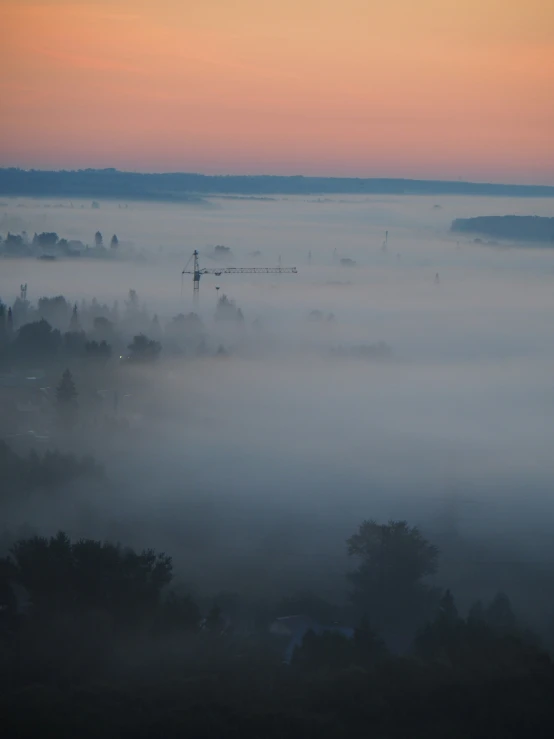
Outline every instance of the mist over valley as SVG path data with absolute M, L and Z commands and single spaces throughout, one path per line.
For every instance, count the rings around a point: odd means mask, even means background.
M 165 696 L 172 671 L 230 670 L 271 703 L 265 683 L 250 684 L 243 660 L 262 660 L 268 675 L 282 663 L 295 670 L 276 677 L 284 690 L 326 665 L 402 671 L 404 655 L 434 661 L 444 610 L 453 607 L 453 591 L 472 659 L 483 660 L 473 629 L 480 624 L 499 653 L 487 665 L 503 664 L 506 633 L 523 645 L 552 645 L 554 546 L 551 539 L 553 459 L 551 451 L 554 361 L 552 333 L 554 254 L 544 248 L 495 249 L 449 229 L 453 219 L 497 212 L 549 214 L 550 200 L 450 197 L 277 197 L 269 201 L 216 198 L 203 205 L 8 198 L 0 206 L 0 234 L 20 234 L 25 255 L 0 257 L 1 419 L 0 459 L 4 482 L 0 499 L 2 560 L 8 583 L 24 583 L 31 607 L 20 634 L 47 628 L 53 646 L 69 613 L 73 620 L 66 653 L 55 647 L 26 647 L 29 677 L 55 659 L 48 676 L 69 670 L 83 686 L 112 670 L 112 681 L 152 681 Z M 390 541 L 390 584 L 367 579 Z M 61 551 L 75 573 L 70 590 L 61 578 Z M 197 301 L 193 295 L 193 250 L 202 270 Z M 271 268 L 271 273 L 228 273 L 244 267 Z M 217 700 L 235 705 L 226 687 Z M 276 267 L 296 267 L 296 274 L 274 272 Z M 371 626 L 372 647 L 362 646 Z
M 400 516 L 428 527 L 454 496 L 460 506 L 460 526 L 471 535 L 493 526 L 513 532 L 525 552 L 537 544 L 516 533 L 525 519 L 538 524 L 550 509 L 549 488 L 552 471 L 549 436 L 554 347 L 550 338 L 554 256 L 538 251 L 492 253 L 447 231 L 454 216 L 488 211 L 549 213 L 550 202 L 455 198 L 340 198 L 319 202 L 284 197 L 273 202 L 214 201 L 214 209 L 146 203 L 124 207 L 106 200 L 95 210 L 88 202 L 11 199 L 4 204 L 0 221 L 8 231 L 52 231 L 87 243 L 98 229 L 107 241 L 114 233 L 142 259 L 30 261 L 3 259 L 0 265 L 0 296 L 9 304 L 26 282 L 28 301 L 63 294 L 71 306 L 83 300 L 123 306 L 129 290 L 135 290 L 141 307 L 160 320 L 162 352 L 157 364 L 139 369 L 140 397 L 128 397 L 125 412 L 136 419 L 137 430 L 114 441 L 86 427 L 58 444 L 76 451 L 87 448 L 106 466 L 112 492 L 107 500 L 81 501 L 96 512 L 92 519 L 73 506 L 66 525 L 80 535 L 159 541 L 170 535 L 174 557 L 186 544 L 179 527 L 206 507 L 204 526 L 220 530 L 213 541 L 198 542 L 197 557 L 206 549 L 215 572 L 225 573 L 235 558 L 239 584 L 245 556 L 264 557 L 264 542 L 278 527 L 306 526 L 301 551 L 291 553 L 290 569 L 309 569 L 311 538 L 323 536 L 339 549 L 349 527 L 368 514 L 383 520 Z M 201 278 L 199 306 L 193 305 L 192 276 L 179 274 L 195 248 L 199 249 L 201 267 L 217 267 L 212 246 L 221 243 L 229 247 L 228 266 L 297 266 L 298 275 L 206 275 Z M 174 316 L 196 312 L 202 321 L 207 356 L 171 356 L 162 333 Z M 234 300 L 244 315 L 244 324 L 214 320 L 221 293 Z M 27 522 L 47 533 L 48 524 L 29 507 L 10 519 L 10 525 Z M 109 390 L 114 378 L 99 377 L 95 390 Z M 384 359 L 370 350 L 381 342 L 389 349 Z M 340 266 L 343 256 L 353 260 L 355 267 Z M 220 346 L 229 354 L 224 361 L 215 354 Z M 59 527 L 56 508 L 49 525 Z M 291 536 L 286 543 L 294 549 L 300 543 Z

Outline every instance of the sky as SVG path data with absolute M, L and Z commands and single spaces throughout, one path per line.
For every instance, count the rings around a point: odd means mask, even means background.
M 199 0 L 0 0 L 0 165 L 43 168 L 113 167 L 136 171 L 195 171 L 209 173 L 260 173 L 353 176 L 395 176 L 545 184 L 554 184 L 554 4 L 540 0 L 393 0 Z

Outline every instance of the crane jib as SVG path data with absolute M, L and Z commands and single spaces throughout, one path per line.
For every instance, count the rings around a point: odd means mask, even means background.
M 297 268 L 293 267 L 289 268 L 285 267 L 269 267 L 263 268 L 261 267 L 257 268 L 228 268 L 216 269 L 218 268 L 211 269 L 205 268 L 199 271 L 203 274 L 213 274 L 217 276 L 224 274 L 269 274 L 292 273 L 297 273 Z
M 182 271 L 182 275 L 187 274 L 193 274 L 193 281 L 194 295 L 195 299 L 198 297 L 200 278 L 202 274 L 212 274 L 218 276 L 224 274 L 297 274 L 297 267 L 238 267 L 216 268 L 199 268 L 199 255 L 196 249 Z M 194 259 L 193 270 L 186 269 L 192 259 Z

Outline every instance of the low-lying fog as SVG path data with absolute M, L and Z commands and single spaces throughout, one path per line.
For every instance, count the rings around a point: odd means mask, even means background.
M 430 534 L 446 530 L 454 502 L 456 524 L 462 536 L 488 542 L 490 559 L 554 561 L 550 532 L 554 470 L 554 250 L 488 246 L 448 233 L 453 218 L 494 214 L 552 215 L 552 200 L 435 197 L 315 198 L 213 199 L 205 206 L 101 202 L 99 210 L 78 202 L 14 199 L 0 203 L 0 232 L 56 231 L 60 236 L 92 243 L 96 229 L 108 240 L 113 233 L 145 254 L 143 261 L 69 259 L 64 261 L 0 260 L 0 297 L 11 303 L 25 282 L 31 303 L 44 295 L 122 303 L 131 287 L 160 321 L 193 310 L 191 274 L 181 287 L 181 271 L 195 247 L 201 251 L 201 267 L 217 266 L 205 250 L 219 243 L 232 249 L 231 266 L 297 266 L 298 275 L 209 275 L 201 279 L 199 312 L 209 332 L 231 352 L 228 359 L 161 360 L 146 370 L 157 408 L 140 440 L 115 448 L 94 439 L 89 450 L 105 463 L 110 482 L 106 493 L 79 493 L 75 505 L 8 512 L 10 526 L 26 521 L 47 532 L 65 525 L 74 535 L 108 536 L 138 546 L 154 546 L 170 552 L 194 587 L 215 590 L 254 583 L 278 590 L 280 577 L 301 584 L 307 576 L 324 591 L 338 594 L 345 584 L 322 575 L 326 556 L 341 570 L 345 539 L 364 518 L 405 518 Z M 244 329 L 225 332 L 214 320 L 217 286 L 243 310 Z M 335 354 L 382 341 L 392 350 L 389 358 L 375 359 Z M 356 266 L 341 266 L 340 259 L 354 259 Z M 321 311 L 321 321 L 310 320 L 311 311 Z

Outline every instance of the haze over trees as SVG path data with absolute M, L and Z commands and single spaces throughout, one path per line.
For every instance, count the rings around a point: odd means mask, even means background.
M 87 479 L 92 480 L 102 480 L 104 476 L 104 470 L 91 456 L 77 457 L 71 454 L 62 453 L 57 451 L 47 451 L 41 454 L 31 451 L 24 455 L 14 451 L 6 441 L 0 440 L 0 467 L 2 471 L 3 487 L 1 504 L 8 500 L 15 501 L 19 495 L 27 495 L 41 491 L 48 491 L 58 493 L 67 485 L 77 480 Z
M 241 309 L 236 306 L 235 301 L 231 300 L 224 293 L 218 299 L 215 317 L 216 321 L 233 321 L 239 323 L 244 323 L 244 318 Z
M 135 336 L 132 343 L 128 346 L 129 352 L 129 358 L 131 361 L 138 362 L 152 361 L 158 358 L 161 351 L 161 344 L 155 340 L 149 339 L 144 334 L 140 334 Z
M 128 245 L 121 249 L 119 239 L 115 233 L 110 240 L 110 251 L 105 248 L 101 232 L 97 231 L 94 235 L 94 243 L 90 246 L 77 239 L 69 239 L 59 236 L 54 232 L 47 232 L 35 233 L 31 240 L 25 232 L 17 234 L 8 232 L 5 238 L 0 238 L 0 256 L 16 258 L 62 259 L 71 258 L 109 258 L 110 253 L 112 258 L 128 258 L 133 256 L 133 249 Z

